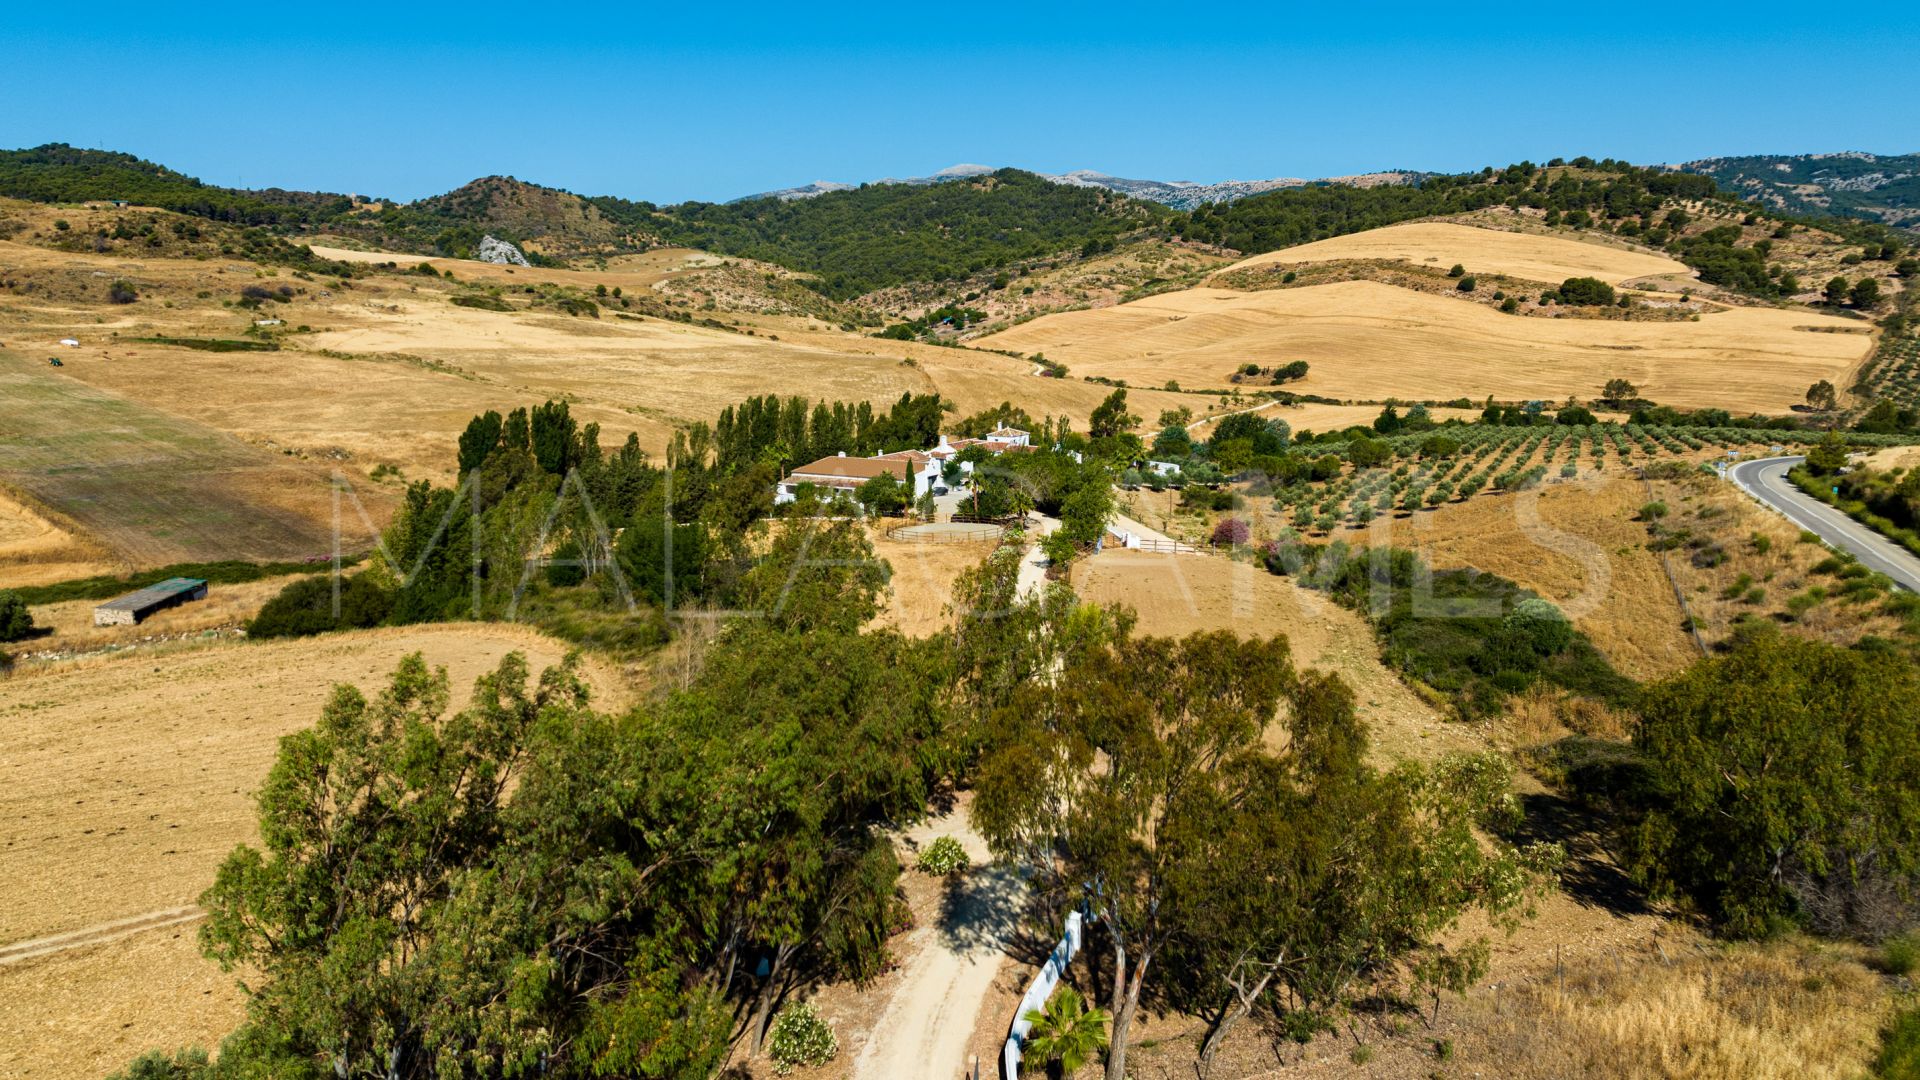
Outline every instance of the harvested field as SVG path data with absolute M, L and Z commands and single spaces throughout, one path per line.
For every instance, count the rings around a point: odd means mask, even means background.
M 21 370 L 77 381 L 228 435 L 284 458 L 317 462 L 363 478 L 381 464 L 395 465 L 409 479 L 449 477 L 452 442 L 470 417 L 563 398 L 580 421 L 600 423 L 604 441 L 617 445 L 631 430 L 650 453 L 663 452 L 675 427 L 706 420 L 748 396 L 771 393 L 889 405 L 904 393 L 941 392 L 963 416 L 1010 401 L 1040 417 L 1069 416 L 1079 428 L 1111 389 L 1080 380 L 1035 378 L 1031 361 L 973 350 L 877 339 L 810 318 L 712 312 L 736 329 L 720 329 L 606 309 L 599 318 L 567 316 L 550 307 L 499 312 L 456 306 L 449 301 L 470 283 L 566 285 L 591 296 L 596 285 L 622 288 L 635 297 L 660 280 L 694 281 L 712 259 L 669 250 L 614 260 L 607 271 L 516 268 L 434 259 L 459 282 L 407 273 L 374 275 L 344 284 L 294 278 L 252 264 L 73 253 L 0 240 L 0 268 L 20 284 L 0 313 L 0 341 L 24 350 Z M 261 340 L 254 317 L 276 318 L 278 351 L 210 352 L 135 340 L 148 337 Z M 1129 405 L 1147 417 L 1184 405 L 1201 412 L 1222 408 L 1219 397 L 1135 390 Z M 142 300 L 125 307 L 105 305 L 103 280 L 123 276 L 138 283 Z M 233 303 L 242 289 L 261 284 L 293 294 L 254 312 Z M 412 266 L 420 258 L 322 248 L 324 255 Z M 390 497 L 398 488 L 355 483 L 369 499 Z M 55 350 L 67 364 L 55 374 L 44 363 Z M 62 350 L 54 342 L 71 334 L 82 344 Z
M 452 271 L 459 279 L 485 281 L 505 285 L 523 285 L 531 283 L 618 287 L 628 291 L 646 290 L 669 278 L 720 265 L 724 258 L 687 248 L 666 248 L 609 259 L 607 270 L 580 270 L 538 267 L 516 267 L 473 260 L 369 250 L 359 250 L 327 245 L 312 245 L 311 250 L 319 257 L 343 262 L 378 265 L 390 262 L 409 270 L 424 262 L 442 271 Z
M 1556 285 L 1570 277 L 1591 276 L 1613 283 L 1650 276 L 1693 277 L 1693 271 L 1684 264 L 1664 256 L 1619 245 L 1538 234 L 1502 231 L 1443 221 L 1421 221 L 1386 226 L 1257 255 L 1226 268 L 1223 273 L 1270 265 L 1292 265 L 1340 260 L 1390 260 L 1443 270 L 1459 263 L 1471 274 L 1501 274 Z
M 35 585 L 114 572 L 116 568 L 107 551 L 72 525 L 0 489 L 0 588 Z
M 1333 405 L 1318 403 L 1301 403 L 1297 405 L 1262 408 L 1256 413 L 1263 419 L 1285 421 L 1294 433 L 1339 431 L 1354 425 L 1370 425 L 1381 414 L 1381 405 Z M 1436 407 L 1428 411 L 1436 422 L 1452 419 L 1473 420 L 1478 418 L 1480 410 Z M 1198 441 L 1211 435 L 1211 423 L 1203 420 L 1190 429 Z
M 197 919 L 0 967 L 0 990 L 8 1004 L 0 1014 L 0 1078 L 7 1080 L 66 1080 L 110 1076 L 144 1051 L 195 1045 L 211 1050 L 244 1019 L 245 999 L 237 984 L 238 973 L 227 974 L 201 956 L 196 937 L 201 922 Z
M 535 671 L 562 658 L 564 645 L 514 625 L 450 625 L 361 632 L 300 641 L 163 648 L 25 670 L 0 685 L 0 720 L 10 735 L 0 762 L 0 877 L 12 883 L 0 916 L 0 947 L 192 905 L 228 851 L 255 836 L 253 793 L 271 765 L 279 737 L 315 721 L 332 685 L 345 681 L 375 691 L 403 655 L 416 651 L 448 669 L 460 702 L 474 679 L 512 650 L 524 651 Z M 209 1041 L 240 1017 L 230 981 L 174 937 L 190 938 L 194 925 L 178 922 L 101 945 L 72 948 L 0 965 L 0 1000 L 35 1002 L 30 1009 L 0 1011 L 1 1076 L 99 1075 L 124 1063 L 130 1049 Z M 624 694 L 614 677 L 593 667 L 586 673 L 601 700 L 619 704 Z
M 19 356 L 2 354 L 0 366 L 0 477 L 38 502 L 70 518 L 127 564 L 142 565 L 226 559 L 296 559 L 332 551 L 332 491 L 326 474 L 245 445 L 225 435 L 34 365 Z M 349 547 L 362 546 L 371 539 L 360 529 L 346 541 Z
M 1343 399 L 1554 398 L 1595 395 L 1607 378 L 1626 377 L 1648 398 L 1676 406 L 1781 411 L 1802 400 L 1807 386 L 1824 377 L 1841 386 L 1873 345 L 1857 321 L 1803 311 L 1741 307 L 1705 313 L 1698 322 L 1625 322 L 1508 316 L 1490 308 L 1367 281 L 1245 293 L 1207 287 L 1157 296 L 1116 307 L 1050 315 L 980 340 L 983 347 L 1045 353 L 1074 372 L 1154 387 L 1173 379 L 1188 387 L 1222 386 L 1244 362 L 1272 366 L 1305 359 L 1312 370 L 1288 389 Z

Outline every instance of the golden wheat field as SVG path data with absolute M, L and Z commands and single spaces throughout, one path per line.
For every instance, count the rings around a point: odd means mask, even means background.
M 1151 297 L 1116 307 L 1052 314 L 981 340 L 983 347 L 1044 352 L 1079 374 L 1096 375 L 1154 387 L 1173 379 L 1186 387 L 1220 386 L 1244 362 L 1273 366 L 1304 359 L 1311 372 L 1289 389 L 1346 399 L 1558 398 L 1595 396 L 1608 378 L 1627 377 L 1650 399 L 1677 406 L 1779 411 L 1801 400 L 1809 384 L 1826 378 L 1840 386 L 1873 346 L 1861 323 L 1831 316 L 1770 308 L 1733 308 L 1705 313 L 1698 322 L 1626 322 L 1510 316 L 1488 307 L 1368 281 L 1348 281 L 1301 288 L 1242 292 L 1206 287 Z
M 191 944 L 195 901 L 228 851 L 256 835 L 253 793 L 267 774 L 281 736 L 314 723 L 332 686 L 343 681 L 374 693 L 403 655 L 418 651 L 448 669 L 456 702 L 509 651 L 522 651 L 534 672 L 561 660 L 566 646 L 520 626 L 454 624 L 347 633 L 316 640 L 151 649 L 34 668 L 0 684 L 0 718 L 10 742 L 0 778 L 0 878 L 10 883 L 0 911 L 0 1000 L 33 1003 L 31 1008 L 0 1010 L 0 1076 L 45 1077 L 104 1074 L 147 1047 L 214 1043 L 238 1021 L 240 1004 L 229 979 L 198 957 Z M 592 664 L 585 676 L 603 704 L 620 705 L 621 682 Z
M 1293 265 L 1341 260 L 1392 260 L 1443 271 L 1458 263 L 1470 274 L 1499 274 L 1553 284 L 1578 276 L 1594 276 L 1615 284 L 1631 279 L 1656 276 L 1691 278 L 1694 273 L 1684 264 L 1661 255 L 1598 242 L 1484 228 L 1444 221 L 1423 221 L 1386 226 L 1257 255 L 1226 268 L 1223 273 L 1271 265 Z

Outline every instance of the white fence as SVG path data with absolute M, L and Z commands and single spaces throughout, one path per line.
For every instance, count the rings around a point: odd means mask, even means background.
M 1203 552 L 1192 545 L 1172 540 L 1141 537 L 1124 531 L 1108 529 L 1108 538 L 1110 542 L 1129 550 L 1168 554 L 1198 554 Z
M 1032 1026 L 1025 1018 L 1030 1011 L 1042 1010 L 1067 967 L 1082 945 L 1082 913 L 1076 910 L 1069 913 L 1066 919 L 1064 935 L 1021 999 L 1003 1049 L 1002 1068 L 1003 1080 L 1019 1080 L 1021 1062 L 1021 1047 Z

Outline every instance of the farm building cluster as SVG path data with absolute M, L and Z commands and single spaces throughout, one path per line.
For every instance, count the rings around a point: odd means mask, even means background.
M 827 495 L 851 495 L 866 483 L 888 474 L 909 491 L 909 498 L 917 500 L 928 493 L 943 494 L 942 489 L 957 483 L 963 485 L 974 469 L 973 460 L 959 460 L 968 449 L 976 447 L 990 456 L 1032 449 L 1030 432 L 1017 428 L 1001 427 L 980 438 L 951 439 L 943 433 L 935 446 L 926 450 L 905 450 L 865 457 L 850 457 L 843 452 L 794 468 L 776 484 L 775 504 L 793 503 L 803 487 L 812 487 Z M 951 464 L 957 466 L 950 477 L 947 467 Z

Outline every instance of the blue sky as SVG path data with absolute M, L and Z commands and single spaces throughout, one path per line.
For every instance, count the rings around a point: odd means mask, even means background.
M 1654 163 L 1723 154 L 1844 150 L 1920 152 L 1920 98 L 1909 80 L 1920 45 L 1920 5 L 1884 4 L 1814 23 L 1821 7 L 1699 3 L 1680 8 L 1427 3 L 1416 6 L 1341 4 L 834 5 L 830 4 L 409 6 L 255 3 L 239 5 L 6 4 L 0 20 L 0 148 L 60 141 L 132 152 L 219 184 L 324 189 L 415 199 L 493 172 L 585 192 L 665 201 L 718 199 L 815 180 L 920 175 L 959 162 L 1190 180 L 1334 175 L 1398 167 L 1446 170 L 1586 153 Z

